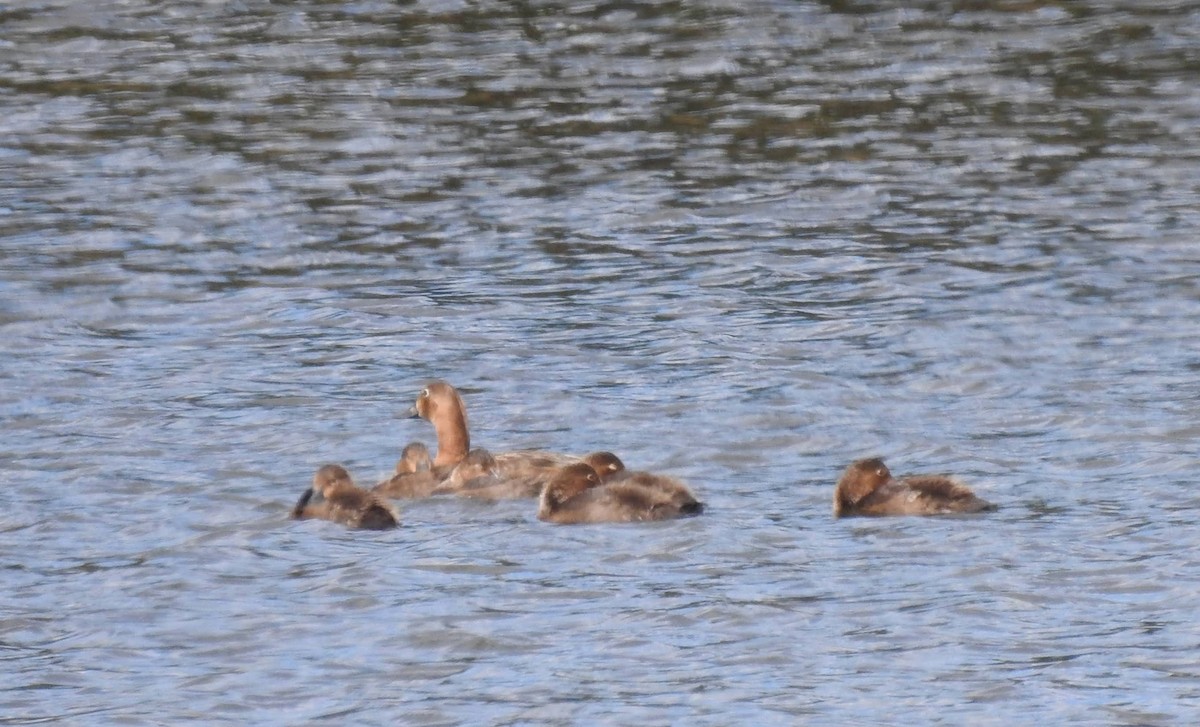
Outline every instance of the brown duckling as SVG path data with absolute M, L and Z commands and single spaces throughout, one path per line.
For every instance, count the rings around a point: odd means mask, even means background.
M 543 490 L 539 503 L 538 518 L 544 521 L 562 524 L 655 521 L 696 515 L 702 512 L 702 505 L 694 500 L 690 503 L 678 503 L 672 493 L 629 480 L 602 483 L 600 477 L 590 465 L 580 462 L 563 467 Z
M 834 497 L 834 517 L 857 515 L 876 516 L 901 515 L 930 515 L 960 513 L 977 513 L 996 509 L 995 505 L 976 496 L 970 489 L 954 478 L 941 475 L 917 475 L 895 479 L 881 458 L 869 458 L 856 461 L 849 466 L 837 484 Z
M 420 392 L 413 407 L 409 409 L 407 415 L 412 418 L 419 417 L 430 421 L 434 426 L 438 442 L 437 456 L 434 461 L 434 469 L 456 465 L 466 457 L 470 448 L 470 439 L 465 404 L 454 387 L 443 381 L 432 381 Z M 494 476 L 508 483 L 505 487 L 496 487 L 488 497 L 505 498 L 537 497 L 545 485 L 562 466 L 579 461 L 578 457 L 537 450 L 521 450 L 494 454 Z
M 618 474 L 626 471 L 624 463 L 617 455 L 607 451 L 598 451 L 587 454 L 580 460 L 588 464 L 596 472 L 603 482 L 608 481 Z
M 312 486 L 305 491 L 292 511 L 293 519 L 316 518 L 325 519 L 351 527 L 378 530 L 393 528 L 399 525 L 399 514 L 391 505 L 374 493 L 357 487 L 346 470 L 339 465 L 329 464 L 320 468 L 314 476 Z M 324 500 L 317 504 L 309 504 L 314 494 L 320 495 Z
M 431 470 L 432 466 L 432 459 L 428 447 L 422 442 L 413 441 L 406 445 L 402 451 L 401 457 L 397 462 L 395 468 L 395 474 L 411 474 Z
M 670 497 L 671 501 L 681 509 L 685 509 L 695 515 L 703 511 L 704 506 L 683 482 L 673 477 L 642 471 L 632 471 L 625 468 L 624 464 L 617 455 L 606 451 L 597 451 L 584 456 L 581 460 L 592 466 L 599 476 L 603 484 L 622 482 L 655 489 Z
M 507 494 L 505 490 L 513 488 L 514 483 L 500 478 L 497 472 L 497 463 L 495 457 L 484 448 L 474 448 L 468 452 L 467 456 L 452 469 L 449 474 L 438 487 L 435 493 L 489 499 L 504 499 L 523 496 Z
M 384 496 L 394 498 L 414 498 L 430 496 L 443 479 L 442 475 L 432 469 L 432 461 L 428 448 L 422 442 L 410 442 L 403 450 L 392 477 L 376 485 L 372 491 Z

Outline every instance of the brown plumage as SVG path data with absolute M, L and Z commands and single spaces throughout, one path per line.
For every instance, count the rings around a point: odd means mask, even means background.
M 413 407 L 408 410 L 408 416 L 424 418 L 433 424 L 438 440 L 437 456 L 434 462 L 434 471 L 444 468 L 447 477 L 452 476 L 452 467 L 465 459 L 470 449 L 470 438 L 465 404 L 455 388 L 443 381 L 433 381 L 421 391 Z M 475 489 L 474 496 L 496 499 L 538 497 L 546 482 L 564 465 L 579 461 L 577 457 L 537 450 L 521 450 L 494 454 L 493 476 L 507 484 L 491 488 L 488 495 Z M 455 489 L 446 489 L 453 494 L 464 494 Z
M 602 482 L 607 481 L 617 474 L 625 471 L 625 466 L 621 459 L 616 455 L 607 451 L 597 451 L 585 455 L 581 460 L 589 465 L 599 476 Z
M 414 405 L 406 412 L 409 418 L 422 418 L 428 421 L 434 426 L 438 445 L 437 455 L 433 462 L 433 467 L 447 467 L 455 465 L 467 455 L 470 447 L 469 431 L 465 405 L 455 388 L 443 381 L 433 381 L 420 391 Z
M 427 497 L 434 493 L 435 489 L 444 478 L 444 474 L 433 470 L 429 449 L 421 442 L 410 442 L 403 450 L 392 477 L 376 485 L 373 489 L 374 493 L 393 498 L 414 498 Z
M 838 517 L 856 515 L 877 516 L 900 515 L 930 515 L 960 513 L 977 513 L 996 509 L 996 506 L 978 497 L 967 487 L 952 477 L 940 475 L 917 475 L 896 479 L 880 458 L 870 458 L 856 461 L 850 465 L 837 483 L 834 496 L 834 515 Z
M 561 469 L 542 492 L 539 503 L 538 519 L 559 524 L 654 521 L 697 515 L 703 510 L 699 502 L 679 503 L 672 493 L 629 480 L 621 480 L 604 484 L 591 466 L 581 461 Z
M 656 490 L 668 497 L 675 506 L 692 514 L 700 514 L 704 506 L 683 482 L 673 477 L 642 471 L 632 471 L 625 468 L 624 464 L 617 455 L 606 451 L 597 451 L 584 456 L 581 460 L 592 466 L 599 476 L 603 485 L 620 482 Z
M 546 485 L 562 467 L 580 462 L 578 458 L 574 456 L 540 450 L 516 450 L 495 454 L 495 476 L 507 484 L 493 489 L 501 498 L 535 498 L 539 496 Z
M 430 470 L 432 466 L 432 459 L 429 451 L 425 443 L 413 441 L 406 445 L 402 451 L 401 457 L 397 462 L 395 468 L 395 474 L 411 474 Z
M 577 458 L 540 452 L 515 452 L 503 453 L 494 456 L 485 449 L 477 448 L 471 450 L 463 460 L 451 470 L 443 482 L 439 485 L 433 493 L 492 500 L 530 498 L 539 496 L 545 484 L 564 465 L 577 462 Z
M 438 487 L 435 494 L 444 494 L 493 499 L 502 499 L 489 494 L 489 490 L 503 482 L 496 474 L 496 460 L 486 449 L 476 448 L 470 451 L 464 459 L 451 469 L 447 477 Z
M 294 519 L 317 518 L 333 521 L 350 527 L 379 530 L 396 527 L 399 523 L 399 514 L 392 506 L 376 494 L 355 486 L 348 472 L 342 466 L 331 464 L 320 468 L 314 476 L 312 486 L 304 492 L 291 513 Z M 322 496 L 322 501 L 316 504 L 310 504 L 313 494 Z

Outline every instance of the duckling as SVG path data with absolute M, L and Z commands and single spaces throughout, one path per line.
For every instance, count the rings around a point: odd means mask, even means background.
M 423 442 L 414 441 L 407 444 L 402 451 L 401 457 L 397 462 L 395 468 L 395 474 L 411 474 L 430 470 L 432 466 L 432 460 L 429 450 Z
M 396 527 L 399 523 L 399 512 L 377 495 L 355 486 L 349 474 L 341 465 L 329 464 L 320 468 L 314 476 L 312 486 L 303 493 L 290 515 L 295 519 L 320 518 L 357 528 L 380 530 Z M 309 504 L 314 494 L 322 495 L 323 501 L 315 505 Z
M 879 516 L 896 515 L 931 515 L 955 513 L 977 513 L 996 509 L 995 505 L 976 496 L 970 489 L 954 478 L 941 475 L 916 475 L 895 479 L 881 458 L 869 458 L 856 461 L 849 466 L 837 484 L 834 496 L 834 517 L 857 515 Z
M 486 449 L 476 448 L 469 451 L 466 457 L 454 467 L 446 478 L 437 488 L 436 494 L 445 494 L 496 499 L 503 499 L 487 494 L 490 489 L 503 483 L 496 473 L 496 460 Z
M 437 456 L 433 463 L 435 469 L 456 465 L 466 457 L 471 446 L 465 404 L 454 387 L 443 381 L 432 381 L 420 392 L 413 407 L 408 410 L 407 417 L 425 419 L 434 425 L 438 443 Z M 494 475 L 508 484 L 504 487 L 494 488 L 488 497 L 507 498 L 538 497 L 545 485 L 561 467 L 579 461 L 578 457 L 537 450 L 520 450 L 494 454 Z
M 544 489 L 539 500 L 538 519 L 559 524 L 654 521 L 697 515 L 703 510 L 699 503 L 681 504 L 675 502 L 671 494 L 655 488 L 624 480 L 603 484 L 600 477 L 592 467 L 583 461 L 563 467 Z
M 704 506 L 683 482 L 673 477 L 642 471 L 629 471 L 618 456 L 608 451 L 597 451 L 584 456 L 581 460 L 592 466 L 599 476 L 603 484 L 625 482 L 658 490 L 669 497 L 674 505 L 682 510 L 687 510 L 693 514 L 698 514 L 703 511 Z
M 583 456 L 581 460 L 589 465 L 596 472 L 603 482 L 608 481 L 618 474 L 626 471 L 623 461 L 616 455 L 608 451 L 596 451 Z
M 410 442 L 403 450 L 392 477 L 376 485 L 373 489 L 375 493 L 392 498 L 417 498 L 430 496 L 443 478 L 441 474 L 432 470 L 432 462 L 428 448 L 422 442 Z

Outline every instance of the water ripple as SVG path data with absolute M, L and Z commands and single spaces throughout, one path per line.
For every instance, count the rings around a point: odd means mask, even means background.
M 1184 2 L 978 3 L 897 8 L 839 3 L 714 4 L 559 2 L 504 5 L 50 3 L 0 9 L 0 84 L 8 101 L 0 125 L 0 352 L 0 401 L 7 496 L 0 523 L 2 723 L 353 722 L 440 725 L 468 722 L 881 723 L 901 709 L 912 722 L 1179 724 L 1199 691 L 1190 614 L 1200 578 L 1188 557 L 1198 362 L 1190 331 L 1200 313 L 1195 250 L 1197 15 Z M 367 534 L 285 516 L 320 463 L 342 461 L 365 483 L 389 472 L 405 441 L 434 439 L 428 424 L 396 417 L 434 376 L 461 385 L 479 445 L 618 451 L 628 464 L 684 476 L 710 507 L 705 517 L 655 526 L 557 528 L 537 523 L 532 503 L 403 502 L 403 529 Z M 833 521 L 831 483 L 852 458 L 882 454 L 897 472 L 954 472 L 1003 509 L 986 519 Z

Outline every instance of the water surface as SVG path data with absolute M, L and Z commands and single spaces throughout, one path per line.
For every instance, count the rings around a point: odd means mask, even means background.
M 6 462 L 0 523 L 0 723 L 226 723 L 861 724 L 1179 724 L 1194 720 L 1200 693 L 1194 476 L 1197 443 L 1200 185 L 1200 15 L 1188 2 L 793 2 L 11 3 L 0 12 L 0 459 Z M 532 503 L 405 503 L 403 529 L 368 534 L 285 516 L 318 465 L 338 460 L 366 483 L 388 472 L 406 441 L 433 438 L 427 423 L 396 418 L 431 377 L 449 379 L 465 392 L 475 442 L 492 448 L 612 449 L 631 465 L 685 477 L 710 506 L 705 517 L 656 525 L 555 527 L 536 522 Z M 882 454 L 896 472 L 955 472 L 1003 509 L 987 518 L 832 520 L 831 484 L 852 458 Z

